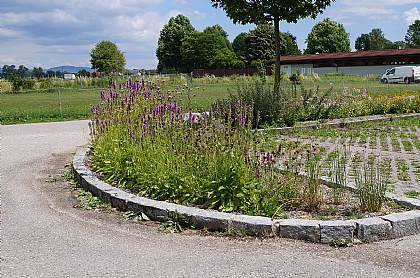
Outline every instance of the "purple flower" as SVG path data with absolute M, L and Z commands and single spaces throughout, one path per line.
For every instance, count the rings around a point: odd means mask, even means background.
M 238 114 L 238 120 L 240 127 L 243 127 L 241 128 L 245 127 L 245 122 L 244 118 L 242 114 Z
M 100 95 L 102 100 L 105 101 L 106 101 L 106 95 L 104 91 L 102 90 L 100 90 Z

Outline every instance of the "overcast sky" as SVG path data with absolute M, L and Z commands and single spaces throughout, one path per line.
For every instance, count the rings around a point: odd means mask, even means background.
M 50 68 L 56 66 L 69 65 L 90 67 L 90 53 L 95 44 L 103 40 L 113 41 L 125 55 L 127 61 L 126 69 L 154 69 L 158 65 L 155 53 L 160 31 L 170 18 L 182 13 L 189 18 L 192 24 L 197 30 L 202 31 L 205 27 L 220 24 L 227 32 L 231 41 L 241 32 L 247 32 L 256 27 L 252 25 L 234 25 L 221 9 L 212 8 L 210 0 L 0 0 L 0 68 L 4 65 L 24 65 L 30 69 L 34 67 Z M 326 17 L 343 24 L 350 36 L 352 49 L 357 37 L 364 33 L 368 33 L 374 28 L 381 28 L 386 38 L 392 41 L 404 40 L 408 26 L 420 17 L 420 0 L 337 0 L 314 20 L 310 19 L 301 20 L 296 24 L 281 23 L 281 31 L 289 31 L 297 37 L 299 49 L 306 49 L 305 40 L 314 25 Z

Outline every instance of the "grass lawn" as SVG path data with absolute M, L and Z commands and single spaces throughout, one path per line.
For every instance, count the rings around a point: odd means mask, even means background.
M 24 91 L 19 94 L 5 93 L 6 84 L 2 84 L 3 91 L 0 95 L 1 108 L 0 115 L 0 123 L 7 124 L 52 121 L 58 121 L 90 118 L 90 107 L 100 102 L 100 88 L 88 88 L 99 85 L 92 81 L 85 87 L 90 89 L 80 89 L 80 81 L 74 81 L 72 85 L 68 83 L 52 83 L 50 91 L 40 89 L 29 92 Z M 169 91 L 179 89 L 180 93 L 174 94 L 175 98 L 182 106 L 186 107 L 190 104 L 192 109 L 196 111 L 207 110 L 215 101 L 227 98 L 229 93 L 236 94 L 236 86 L 248 82 L 255 82 L 256 77 L 246 77 L 238 76 L 234 77 L 193 79 L 182 77 L 163 77 L 150 79 L 158 83 L 164 95 Z M 324 92 L 332 87 L 332 92 L 340 93 L 345 92 L 349 94 L 359 95 L 365 92 L 372 96 L 399 94 L 406 91 L 420 91 L 420 84 L 382 84 L 377 76 L 370 77 L 360 76 L 324 76 L 317 78 L 302 76 L 301 85 L 307 90 L 314 90 L 318 87 L 320 92 Z M 181 91 L 181 87 L 187 83 L 191 89 L 189 95 L 187 90 Z M 273 77 L 269 76 L 267 80 L 267 86 L 271 86 Z M 283 81 L 281 86 L 290 86 L 290 81 Z M 58 86 L 61 86 L 60 92 L 61 110 L 59 101 Z M 120 79 L 123 84 L 126 80 Z

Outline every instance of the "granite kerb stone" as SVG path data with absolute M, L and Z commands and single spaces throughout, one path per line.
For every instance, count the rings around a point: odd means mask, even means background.
M 319 222 L 321 222 L 317 220 L 295 219 L 285 219 L 276 222 L 277 229 L 277 233 L 280 237 L 298 239 L 314 242 L 320 242 L 320 227 Z
M 358 219 L 354 221 L 356 225 L 355 235 L 360 241 L 365 242 L 371 242 L 389 239 L 391 237 L 392 229 L 391 223 L 382 219 L 378 217 L 371 218 Z
M 331 243 L 338 239 L 347 239 L 354 241 L 356 237 L 363 242 L 370 242 L 390 238 L 400 237 L 420 232 L 420 211 L 412 211 L 388 215 L 377 218 L 369 218 L 350 221 L 339 220 L 333 221 L 328 221 L 297 219 L 290 219 L 276 220 L 266 217 L 241 215 L 214 211 L 191 207 L 140 197 L 112 186 L 102 181 L 84 165 L 84 158 L 90 148 L 83 148 L 77 152 L 73 160 L 73 168 L 80 184 L 94 195 L 109 203 L 113 206 L 123 210 L 132 210 L 145 213 L 151 220 L 161 221 L 168 211 L 175 212 L 189 219 L 191 224 L 198 228 L 203 228 L 213 231 L 234 231 L 251 235 L 265 235 L 274 234 L 281 237 L 324 243 Z
M 354 232 L 355 228 L 353 224 L 349 221 L 340 220 L 319 221 L 320 231 L 320 242 L 323 243 L 328 243 L 326 244 L 332 243 L 336 240 L 340 240 L 344 239 L 347 240 L 354 241 Z
M 392 227 L 391 232 L 391 238 L 398 238 L 406 236 L 420 233 L 420 211 L 416 210 L 417 211 L 410 211 L 398 213 L 395 213 L 383 216 L 380 216 L 380 218 L 390 223 Z

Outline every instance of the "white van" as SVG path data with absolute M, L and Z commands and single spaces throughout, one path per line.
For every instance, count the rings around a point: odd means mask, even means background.
M 381 82 L 386 83 L 394 83 L 403 82 L 407 84 L 408 84 L 412 82 L 419 83 L 420 81 L 420 66 L 402 66 L 400 67 L 396 67 L 389 69 L 388 68 L 381 78 Z

